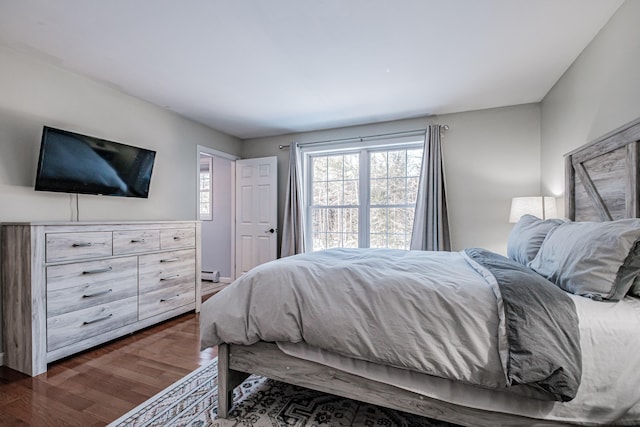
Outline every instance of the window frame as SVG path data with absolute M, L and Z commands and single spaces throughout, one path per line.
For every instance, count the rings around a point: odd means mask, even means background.
M 424 137 L 420 135 L 388 139 L 390 138 L 362 141 L 346 144 L 333 144 L 329 143 L 307 146 L 301 145 L 303 188 L 303 196 L 305 224 L 305 238 L 308 252 L 313 251 L 313 224 L 311 199 L 313 195 L 313 190 L 311 176 L 311 158 L 324 156 L 350 154 L 359 153 L 359 187 L 358 195 L 359 199 L 358 212 L 358 248 L 370 248 L 370 211 L 371 207 L 370 198 L 370 153 L 375 151 L 384 152 L 398 150 L 419 148 L 424 149 Z M 335 208 L 345 208 L 341 204 Z

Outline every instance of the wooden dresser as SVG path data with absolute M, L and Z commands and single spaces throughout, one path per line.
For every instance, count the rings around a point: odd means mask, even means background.
M 4 365 L 33 376 L 46 372 L 49 363 L 183 313 L 200 308 L 200 223 L 196 221 L 164 221 L 160 222 L 93 222 L 55 223 L 39 222 L 2 224 L 1 257 L 4 351 Z

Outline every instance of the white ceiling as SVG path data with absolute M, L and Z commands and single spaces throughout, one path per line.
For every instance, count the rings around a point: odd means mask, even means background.
M 121 90 L 239 138 L 248 138 L 511 105 L 540 101 L 621 4 L 623 0 L 106 0 L 0 0 L 0 43 L 19 50 L 28 51 L 68 69 L 114 85 Z

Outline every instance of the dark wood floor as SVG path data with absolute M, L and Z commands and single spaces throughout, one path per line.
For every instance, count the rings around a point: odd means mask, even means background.
M 199 350 L 198 315 L 190 313 L 102 346 L 49 365 L 48 373 L 31 378 L 5 367 L 0 367 L 0 426 L 104 426 L 192 371 L 216 357 L 216 349 Z

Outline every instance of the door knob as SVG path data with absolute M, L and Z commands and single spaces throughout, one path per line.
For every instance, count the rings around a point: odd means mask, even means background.
M 272 234 L 276 232 L 277 230 L 278 229 L 271 228 L 267 230 L 266 229 L 265 233 L 270 233 Z

